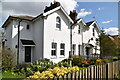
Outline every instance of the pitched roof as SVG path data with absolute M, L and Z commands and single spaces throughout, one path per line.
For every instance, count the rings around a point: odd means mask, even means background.
M 120 46 L 120 37 L 117 35 L 112 35 L 114 36 L 110 35 L 108 36 L 119 48 Z
M 21 15 L 17 16 L 11 16 L 14 17 L 23 19 L 30 20 L 34 19 L 36 17 L 24 15 Z
M 86 24 L 88 27 L 95 21 L 89 21 L 91 22 L 87 22 Z
M 43 13 L 42 13 L 36 17 L 28 16 L 9 16 L 2 26 L 2 28 L 5 28 L 6 27 L 8 23 L 10 23 L 12 19 L 18 19 L 30 21 L 33 21 L 39 17 L 46 16 L 60 9 L 62 12 L 63 10 L 63 12 L 72 23 L 73 23 L 73 21 L 67 13 L 62 6 L 52 6 L 55 7 L 47 10 Z

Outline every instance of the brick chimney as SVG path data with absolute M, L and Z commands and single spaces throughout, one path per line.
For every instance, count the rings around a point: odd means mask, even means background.
M 76 10 L 70 11 L 70 14 L 69 15 L 74 22 L 77 18 L 77 14 Z
M 52 2 L 51 4 L 48 8 L 47 6 L 45 7 L 44 12 L 46 12 L 55 8 L 61 5 L 60 4 L 60 3 L 55 1 L 52 5 Z

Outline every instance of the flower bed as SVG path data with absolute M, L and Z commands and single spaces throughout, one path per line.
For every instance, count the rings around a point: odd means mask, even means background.
M 23 80 L 34 79 L 38 79 L 36 78 L 44 79 L 57 78 L 55 77 L 64 76 L 66 74 L 74 72 L 79 71 L 79 67 L 77 66 L 73 66 L 75 67 L 67 67 L 69 68 L 65 67 L 56 67 L 52 69 L 48 69 L 45 71 L 44 71 L 41 73 L 38 71 L 33 74 L 35 75 L 30 76 Z

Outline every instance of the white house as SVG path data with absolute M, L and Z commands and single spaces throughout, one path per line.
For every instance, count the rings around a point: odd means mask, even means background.
M 96 22 L 97 21 L 94 21 L 90 23 L 86 23 L 81 19 L 76 19 L 77 15 L 78 14 L 74 11 L 69 14 L 71 15 L 68 15 L 64 9 L 60 4 L 59 2 L 53 2 L 55 3 L 50 5 L 52 6 L 45 8 L 44 13 L 41 14 L 36 17 L 26 16 L 9 16 L 8 18 L 3 25 L 2 28 L 4 28 L 5 32 L 4 44 L 5 47 L 13 49 L 17 51 L 19 47 L 19 54 L 17 53 L 15 54 L 19 57 L 16 57 L 19 59 L 19 63 L 26 62 L 34 62 L 34 61 L 46 58 L 49 59 L 54 62 L 58 62 L 69 57 L 71 49 L 70 50 L 71 45 L 70 41 L 72 41 L 72 55 L 87 55 L 100 54 L 99 48 L 99 44 L 96 44 L 96 40 L 99 39 L 100 28 L 99 27 Z M 19 38 L 18 35 L 18 25 L 20 27 Z M 72 30 L 72 37 L 70 36 L 71 32 Z M 72 25 L 72 29 L 71 31 L 71 27 Z M 94 32 L 93 30 L 94 28 Z M 19 41 L 19 45 L 18 43 Z

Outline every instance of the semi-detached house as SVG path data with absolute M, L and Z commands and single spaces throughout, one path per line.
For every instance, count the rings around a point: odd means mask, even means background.
M 43 59 L 45 58 L 49 59 L 54 62 L 58 62 L 69 57 L 71 53 L 72 56 L 76 55 L 87 56 L 93 56 L 98 55 L 100 54 L 99 39 L 100 29 L 96 22 L 97 21 L 93 21 L 86 23 L 80 18 L 81 19 L 77 19 L 77 14 L 75 10 L 71 11 L 69 16 L 59 2 L 54 2 L 54 3 L 50 5 L 51 6 L 45 8 L 44 12 L 36 17 L 28 16 L 9 16 L 8 18 L 3 25 L 2 28 L 4 28 L 5 33 L 4 37 L 3 42 L 4 47 L 16 50 L 16 55 L 18 56 L 19 62 L 19 63 L 28 62 L 28 63 L 33 62 L 37 60 Z M 20 30 L 19 33 L 19 41 L 18 40 L 18 25 Z M 17 54 L 18 47 L 20 48 L 19 49 L 19 54 Z M 72 51 L 71 48 L 71 42 L 72 44 Z M 18 45 L 18 41 L 19 43 L 19 47 Z M 72 31 L 72 36 L 71 34 Z

